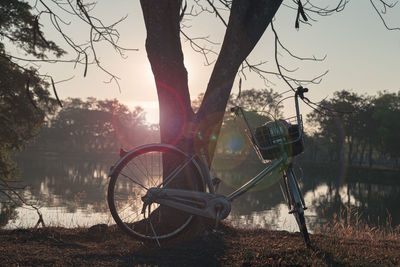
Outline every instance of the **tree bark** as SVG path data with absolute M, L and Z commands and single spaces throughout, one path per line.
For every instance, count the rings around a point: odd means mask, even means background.
M 159 104 L 160 116 L 160 128 L 161 142 L 175 145 L 182 147 L 187 123 L 193 120 L 193 111 L 191 107 L 188 83 L 187 72 L 185 67 L 180 38 L 180 14 L 181 0 L 141 0 L 141 4 L 147 33 L 146 44 L 146 49 L 156 84 Z
M 161 142 L 176 145 L 186 150 L 191 148 L 185 147 L 187 138 L 194 132 L 201 133 L 203 140 L 193 148 L 198 151 L 202 147 L 208 152 L 208 164 L 211 164 L 224 114 L 234 80 L 240 64 L 245 60 L 261 37 L 281 4 L 282 0 L 233 0 L 230 17 L 221 50 L 211 75 L 203 101 L 197 114 L 195 115 L 191 106 L 188 84 L 187 72 L 184 65 L 182 49 L 180 39 L 180 14 L 181 0 L 140 0 L 147 32 L 146 49 L 154 76 L 157 89 L 160 112 L 160 126 Z
M 280 5 L 283 0 L 235 0 L 232 4 L 230 17 L 221 50 L 210 78 L 204 98 L 196 117 L 196 120 L 200 123 L 199 128 L 205 141 L 203 145 L 208 153 L 208 164 L 211 165 L 212 160 L 226 107 L 235 77 L 239 67 L 253 49 L 259 40 L 274 16 Z

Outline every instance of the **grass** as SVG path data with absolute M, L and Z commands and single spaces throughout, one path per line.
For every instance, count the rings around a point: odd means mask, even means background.
M 379 226 L 372 226 L 354 209 L 346 207 L 336 214 L 333 219 L 322 228 L 320 233 L 311 234 L 311 247 L 305 246 L 301 233 L 292 233 L 285 231 L 274 231 L 262 229 L 244 229 L 231 226 L 225 223 L 221 225 L 224 236 L 218 236 L 209 231 L 195 237 L 189 238 L 190 232 L 170 242 L 163 242 L 160 249 L 153 241 L 145 242 L 140 242 L 127 236 L 115 226 L 99 225 L 88 227 L 65 228 L 61 227 L 48 227 L 33 229 L 0 230 L 0 266 L 64 266 L 68 265 L 79 266 L 185 266 L 294 266 L 400 266 L 400 226 L 392 227 L 390 214 Z
M 291 233 L 284 231 L 270 231 L 262 229 L 245 229 L 235 228 L 225 224 L 221 226 L 224 233 L 222 237 L 216 236 L 210 232 L 204 233 L 190 240 L 181 240 L 177 242 L 164 243 L 162 248 L 158 248 L 154 242 L 140 242 L 128 237 L 115 226 L 110 226 L 68 229 L 59 227 L 49 227 L 37 229 L 0 230 L 0 266 L 63 266 L 67 265 L 80 266 L 228 266 L 267 266 L 271 265 L 290 266 L 296 265 L 305 266 L 398 266 L 400 262 L 400 247 L 399 232 L 395 229 L 378 230 L 371 228 L 365 229 L 365 224 L 361 222 L 352 226 L 346 224 L 346 218 L 337 215 L 335 223 L 326 228 L 329 233 L 311 235 L 312 247 L 307 249 L 300 233 Z
M 357 210 L 347 206 L 343 207 L 339 213 L 335 213 L 333 216 L 332 221 L 324 225 L 322 229 L 322 233 L 326 233 L 331 235 L 349 239 L 360 239 L 372 241 L 372 242 L 384 240 L 400 241 L 400 225 L 393 227 L 392 224 L 392 217 L 388 212 L 387 219 L 380 223 L 378 217 L 378 226 L 372 225 L 365 220 L 360 219 L 362 215 L 358 213 Z

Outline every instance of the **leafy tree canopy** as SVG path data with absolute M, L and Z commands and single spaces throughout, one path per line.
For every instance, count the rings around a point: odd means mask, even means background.
M 29 150 L 49 152 L 91 153 L 94 157 L 103 153 L 107 155 L 119 152 L 119 148 L 123 147 L 129 149 L 144 143 L 157 142 L 158 131 L 155 131 L 145 122 L 144 111 L 142 107 L 136 107 L 132 110 L 115 100 L 98 100 L 92 97 L 85 100 L 77 98 L 69 98 L 65 100 L 63 108 L 57 112 L 42 131 L 38 139 L 31 145 Z
M 394 93 L 381 92 L 376 96 L 360 95 L 350 91 L 343 90 L 335 93 L 333 98 L 322 102 L 322 106 L 325 107 L 322 111 L 314 111 L 308 115 L 309 121 L 318 127 L 313 137 L 320 140 L 321 145 L 328 149 L 332 155 L 331 159 L 338 158 L 337 154 L 343 149 L 346 151 L 346 156 L 347 160 L 351 165 L 356 158 L 360 164 L 366 161 L 372 166 L 374 160 L 384 159 L 398 162 L 400 155 L 400 142 L 398 138 L 398 133 L 400 129 L 399 119 L 400 113 L 400 92 Z
M 17 0 L 0 0 L 0 118 L 0 179 L 14 177 L 16 174 L 16 168 L 10 160 L 10 155 L 13 151 L 20 150 L 26 142 L 32 138 L 38 133 L 38 129 L 43 125 L 46 115 L 54 111 L 55 101 L 50 95 L 48 88 L 49 84 L 42 79 L 43 77 L 33 68 L 28 68 L 18 64 L 6 53 L 7 47 L 15 47 L 20 49 L 25 55 L 32 58 L 45 59 L 47 54 L 51 53 L 58 57 L 66 53 L 53 42 L 45 39 L 39 23 L 36 17 L 32 13 L 31 7 L 28 3 Z

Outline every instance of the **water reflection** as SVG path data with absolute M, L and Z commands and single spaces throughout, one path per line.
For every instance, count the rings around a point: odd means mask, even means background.
M 394 227 L 400 224 L 400 211 L 397 206 L 400 200 L 400 181 L 398 181 L 398 173 L 385 171 L 384 180 L 380 171 L 373 171 L 373 177 L 369 169 L 355 168 L 347 169 L 345 178 L 339 175 L 344 172 L 336 165 L 308 163 L 302 163 L 303 169 L 297 173 L 303 173 L 303 178 L 300 183 L 308 209 L 305 214 L 311 232 L 321 230 L 323 225 L 331 221 L 334 216 L 351 211 L 350 218 L 362 220 L 372 225 L 386 225 L 389 219 Z M 258 187 L 239 198 L 232 206 L 232 212 L 229 218 L 234 225 L 245 227 L 260 227 L 268 229 L 277 229 L 293 231 L 297 231 L 297 227 L 293 216 L 289 215 L 277 182 L 277 176 L 272 175 Z M 238 177 L 253 177 L 259 170 L 260 166 L 250 166 L 248 164 L 230 172 L 216 173 L 222 176 L 225 184 L 238 186 Z M 223 194 L 232 191 L 229 185 L 222 189 Z
M 108 217 L 108 207 L 106 201 L 106 191 L 108 183 L 108 171 L 114 159 L 94 158 L 86 158 L 81 155 L 79 159 L 75 158 L 52 159 L 50 158 L 18 158 L 18 165 L 21 170 L 21 178 L 23 183 L 27 186 L 24 195 L 28 202 L 40 207 L 46 223 L 49 224 L 72 227 L 82 223 L 82 225 L 91 224 L 89 220 L 80 215 L 85 214 L 91 217 L 96 214 L 96 218 L 100 214 Z M 37 220 L 36 212 L 26 206 L 15 208 L 18 215 L 18 219 L 8 223 L 7 227 L 34 226 Z
M 80 157 L 67 159 L 21 158 L 18 163 L 21 168 L 23 182 L 28 185 L 24 195 L 33 203 L 40 207 L 46 224 L 69 227 L 82 226 L 88 226 L 98 223 L 113 223 L 106 201 L 106 194 L 108 182 L 107 174 L 110 167 L 114 162 L 116 158 L 104 159 L 98 159 Z M 309 208 L 306 212 L 306 218 L 311 232 L 320 229 L 322 225 L 331 220 L 333 216 L 348 207 L 352 208 L 353 215 L 368 221 L 372 224 L 382 224 L 390 214 L 393 226 L 400 225 L 400 211 L 397 206 L 400 201 L 400 186 L 397 182 L 397 174 L 393 173 L 394 178 L 378 179 L 366 179 L 368 170 L 356 169 L 348 169 L 345 179 L 338 179 L 339 168 L 333 165 L 313 164 L 303 163 L 304 178 L 300 183 L 305 196 L 306 203 Z M 260 227 L 271 230 L 275 229 L 297 231 L 296 225 L 293 216 L 289 214 L 283 199 L 278 182 L 278 175 L 272 174 L 250 191 L 233 202 L 231 215 L 227 218 L 233 225 L 245 227 Z M 219 193 L 227 194 L 259 172 L 262 166 L 243 163 L 233 169 L 223 170 L 215 169 L 215 175 L 223 180 Z M 0 209 L 0 225 L 9 228 L 34 226 L 38 219 L 35 211 L 21 207 L 2 205 Z

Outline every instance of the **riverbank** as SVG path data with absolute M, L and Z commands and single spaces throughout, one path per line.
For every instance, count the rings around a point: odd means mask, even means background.
M 299 233 L 290 233 L 285 231 L 247 230 L 223 226 L 224 236 L 218 237 L 211 233 L 202 235 L 192 240 L 178 243 L 164 244 L 163 248 L 158 248 L 154 242 L 142 243 L 128 237 L 114 226 L 100 225 L 96 227 L 72 229 L 60 228 L 23 229 L 13 230 L 0 230 L 0 266 L 7 266 L 176 266 L 258 266 L 275 265 L 342 266 L 351 265 L 362 266 L 371 265 L 398 266 L 400 262 L 400 239 L 382 240 L 371 238 L 344 238 L 334 235 L 315 234 L 311 235 L 312 245 L 311 249 L 305 246 Z

